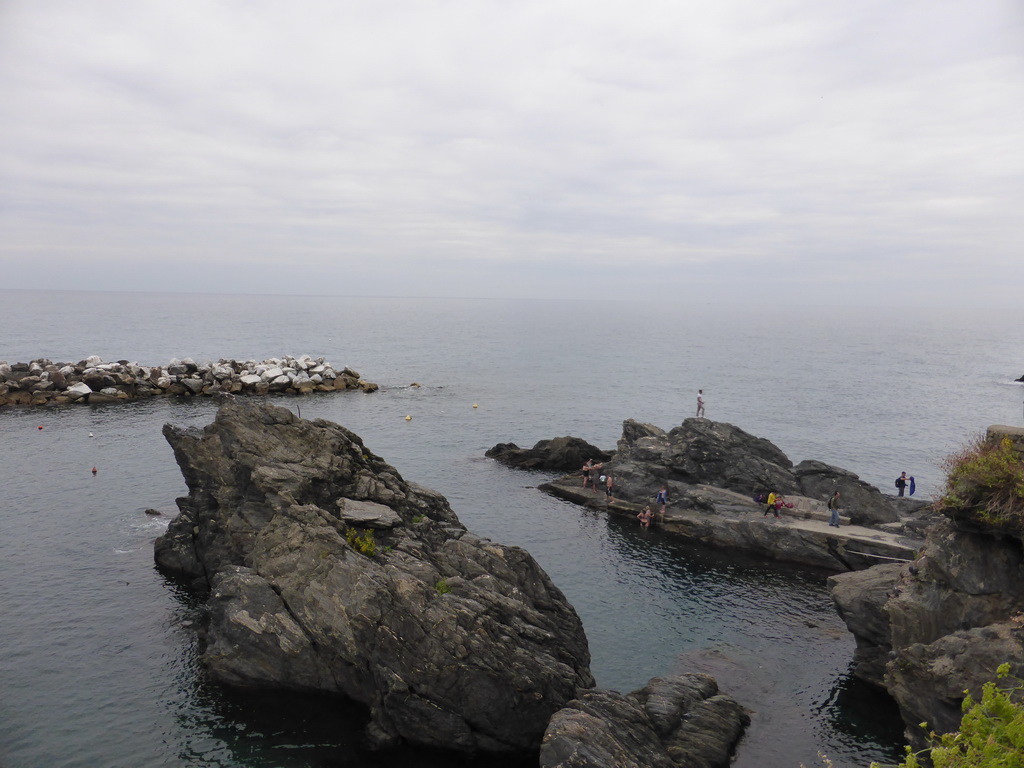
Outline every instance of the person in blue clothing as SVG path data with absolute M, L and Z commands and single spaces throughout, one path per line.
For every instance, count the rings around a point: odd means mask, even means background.
M 667 498 L 667 487 L 662 485 L 655 498 L 656 503 L 660 505 L 660 512 L 663 516 L 666 511 L 668 501 Z

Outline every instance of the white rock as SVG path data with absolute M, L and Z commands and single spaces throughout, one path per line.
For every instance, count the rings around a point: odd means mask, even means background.
M 92 389 L 88 385 L 83 382 L 79 382 L 67 388 L 66 393 L 73 398 L 76 399 L 92 393 Z
M 163 389 L 168 389 L 171 385 L 171 380 L 169 376 L 163 375 L 155 379 L 154 383 L 158 388 Z
M 224 365 L 216 365 L 211 370 L 212 376 L 218 380 L 222 380 L 231 377 L 234 373 L 231 367 Z
M 270 384 L 276 386 L 288 386 L 291 381 L 287 375 L 282 374 L 270 381 Z
M 261 376 L 264 381 L 271 381 L 284 375 L 284 371 L 279 367 L 273 367 L 264 371 Z
M 314 373 L 313 375 L 309 377 L 310 381 L 316 384 L 319 384 L 323 382 L 322 376 L 318 373 Z
M 116 397 L 120 391 L 117 389 L 112 387 L 108 387 L 100 390 L 100 394 Z
M 86 367 L 94 367 L 100 365 L 103 361 L 101 357 L 94 355 L 86 358 L 84 361 Z
M 60 373 L 65 376 L 69 376 L 75 374 L 75 370 L 74 366 L 70 365 L 65 365 L 59 369 Z
M 263 380 L 261 376 L 253 374 L 249 374 L 241 376 L 240 381 L 243 385 L 248 386 L 253 386 L 259 383 Z

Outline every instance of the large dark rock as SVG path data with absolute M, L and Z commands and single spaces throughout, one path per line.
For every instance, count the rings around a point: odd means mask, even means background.
M 883 608 L 892 594 L 903 567 L 897 563 L 889 563 L 861 570 L 841 573 L 829 577 L 828 584 L 833 601 L 839 614 L 855 637 L 857 645 L 854 658 L 855 663 L 854 674 L 861 679 L 879 686 L 883 685 L 886 665 L 892 648 L 888 615 Z
M 617 452 L 607 468 L 615 475 L 627 499 L 630 489 L 646 497 L 664 484 L 670 488 L 670 498 L 681 499 L 692 493 L 694 486 L 704 485 L 731 491 L 750 497 L 771 491 L 790 496 L 800 496 L 824 502 L 836 489 L 841 492 L 844 513 L 853 523 L 863 525 L 893 522 L 899 519 L 896 499 L 884 496 L 878 489 L 862 481 L 852 472 L 817 461 L 804 461 L 795 467 L 785 453 L 767 439 L 756 437 L 733 425 L 704 419 L 690 418 L 669 432 L 631 420 L 625 420 Z
M 604 451 L 579 438 L 567 436 L 538 441 L 531 449 L 523 449 L 512 443 L 501 443 L 488 450 L 485 455 L 511 467 L 530 470 L 544 470 L 566 472 L 578 471 L 588 459 L 604 462 L 613 455 Z
M 727 766 L 734 748 L 749 721 L 747 712 L 732 698 L 720 693 L 713 678 L 699 673 L 653 679 L 643 688 L 625 696 L 614 691 L 600 690 L 587 691 L 554 715 L 545 735 L 540 757 L 540 768 L 675 768 L 680 765 L 695 768 L 715 768 Z
M 949 519 L 932 526 L 916 561 L 900 567 L 881 566 L 855 574 L 845 574 L 829 579 L 834 601 L 858 643 L 857 674 L 884 687 L 898 702 L 912 746 L 923 748 L 921 722 L 942 733 L 958 728 L 964 691 L 969 690 L 977 699 L 985 682 L 994 679 L 996 667 L 1010 662 L 1014 676 L 1024 675 L 1024 554 L 1020 538 L 962 529 Z
M 203 429 L 163 428 L 189 488 L 189 496 L 178 501 L 181 512 L 155 546 L 160 567 L 187 576 L 211 588 L 203 661 L 214 677 L 234 685 L 279 687 L 337 693 L 366 704 L 371 714 L 370 737 L 381 746 L 399 741 L 460 751 L 519 752 L 537 749 L 551 714 L 592 683 L 586 637 L 576 613 L 531 556 L 522 549 L 496 544 L 468 533 L 442 496 L 404 481 L 397 471 L 366 448 L 359 437 L 333 422 L 301 420 L 286 409 L 231 400 L 221 406 L 214 423 Z

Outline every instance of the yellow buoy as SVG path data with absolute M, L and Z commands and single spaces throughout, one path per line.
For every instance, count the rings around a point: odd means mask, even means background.
M 411 415 L 406 415 L 405 420 L 407 421 L 411 421 Z
M 478 406 L 475 402 L 472 407 L 474 408 L 478 408 Z

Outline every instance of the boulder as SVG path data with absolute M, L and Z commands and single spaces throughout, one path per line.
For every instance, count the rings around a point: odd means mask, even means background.
M 66 391 L 66 394 L 74 399 L 85 397 L 90 395 L 93 390 L 88 385 L 83 382 L 79 382 L 68 387 Z
M 724 768 L 729 765 L 732 753 L 749 721 L 749 715 L 734 699 L 719 693 L 714 679 L 706 675 L 688 674 L 652 679 L 644 688 L 627 695 L 605 690 L 586 691 L 553 716 L 545 734 L 540 753 L 540 768 L 676 768 L 681 765 L 696 768 Z
M 827 583 L 837 611 L 855 637 L 857 645 L 854 657 L 854 674 L 861 679 L 878 686 L 882 686 L 891 648 L 889 620 L 884 607 L 892 593 L 903 567 L 900 563 L 878 565 L 863 570 L 846 572 L 830 576 Z
M 569 472 L 578 471 L 588 459 L 607 461 L 612 455 L 592 445 L 580 438 L 566 436 L 537 442 L 531 449 L 521 449 L 513 443 L 501 443 L 488 450 L 485 455 L 509 466 L 521 469 Z
M 575 611 L 528 553 L 469 534 L 441 495 L 406 482 L 395 469 L 368 450 L 357 436 L 333 422 L 301 420 L 287 409 L 226 398 L 213 423 L 202 430 L 163 428 L 190 492 L 177 502 L 181 511 L 155 546 L 157 564 L 211 589 L 203 661 L 213 677 L 234 685 L 319 691 L 345 696 L 369 707 L 369 737 L 378 745 L 401 742 L 464 752 L 523 753 L 537 749 L 550 716 L 584 688 L 593 686 L 586 639 Z

